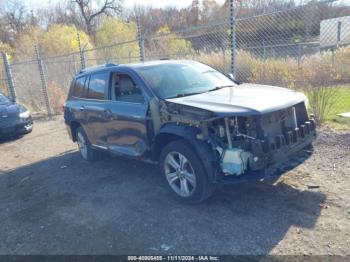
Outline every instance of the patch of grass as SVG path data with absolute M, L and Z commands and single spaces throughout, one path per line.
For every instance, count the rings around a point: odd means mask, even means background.
M 348 118 L 340 117 L 336 115 L 338 114 L 348 112 L 350 112 L 350 85 L 345 85 L 336 87 L 335 88 L 334 103 L 331 110 L 330 111 L 326 117 L 326 125 L 331 125 L 333 128 L 343 130 L 341 129 L 349 130 L 350 128 L 350 119 Z
M 350 112 L 350 85 L 341 85 L 339 86 L 331 86 L 324 89 L 315 90 L 316 94 L 318 97 L 317 103 L 319 104 L 317 108 L 323 108 L 327 107 L 329 108 L 324 110 L 326 114 L 323 119 L 326 125 L 332 124 L 338 127 L 347 129 L 350 128 L 350 119 L 336 116 L 341 113 Z M 304 92 L 309 98 L 310 103 L 314 102 L 312 98 L 312 93 L 305 90 Z M 310 106 L 309 110 L 312 111 L 312 106 L 308 105 Z
M 327 120 L 334 119 L 338 113 L 350 112 L 350 85 L 346 85 L 348 86 L 340 86 L 336 88 L 336 93 L 334 97 L 335 102 L 330 113 L 328 114 L 327 119 Z

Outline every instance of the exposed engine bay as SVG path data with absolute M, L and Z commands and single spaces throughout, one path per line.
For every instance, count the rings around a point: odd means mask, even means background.
M 165 123 L 174 123 L 178 125 L 188 125 L 199 129 L 196 139 L 200 140 L 209 144 L 218 160 L 222 174 L 225 176 L 241 176 L 248 171 L 255 171 L 264 169 L 295 152 L 310 144 L 316 133 L 314 120 L 308 118 L 305 102 L 301 102 L 292 106 L 282 109 L 264 114 L 260 114 L 229 116 L 218 116 L 209 111 L 189 106 L 162 101 L 159 105 L 160 110 L 153 114 L 160 121 L 154 121 L 157 129 Z

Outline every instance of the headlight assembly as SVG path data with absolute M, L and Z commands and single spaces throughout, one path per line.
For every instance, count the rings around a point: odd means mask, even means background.
M 307 111 L 309 108 L 309 101 L 307 97 L 305 97 L 305 105 Z
M 30 111 L 28 110 L 25 111 L 20 113 L 19 116 L 21 118 L 28 118 L 30 115 Z

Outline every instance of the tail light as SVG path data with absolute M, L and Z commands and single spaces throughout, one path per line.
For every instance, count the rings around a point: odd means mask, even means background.
M 64 103 L 61 108 L 62 112 L 63 114 L 65 110 L 65 103 Z

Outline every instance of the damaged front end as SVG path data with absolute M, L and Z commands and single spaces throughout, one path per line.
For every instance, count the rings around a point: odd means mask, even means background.
M 160 105 L 158 128 L 166 123 L 171 123 L 193 127 L 198 129 L 195 139 L 209 145 L 216 161 L 215 178 L 216 182 L 230 178 L 236 178 L 247 177 L 251 174 L 260 173 L 260 178 L 264 178 L 265 174 L 260 171 L 265 171 L 271 167 L 281 164 L 290 159 L 295 154 L 311 144 L 316 134 L 315 123 L 313 119 L 308 117 L 305 103 L 301 102 L 292 106 L 272 112 L 262 114 L 240 115 L 232 115 L 219 116 L 209 111 L 188 106 L 162 101 Z

